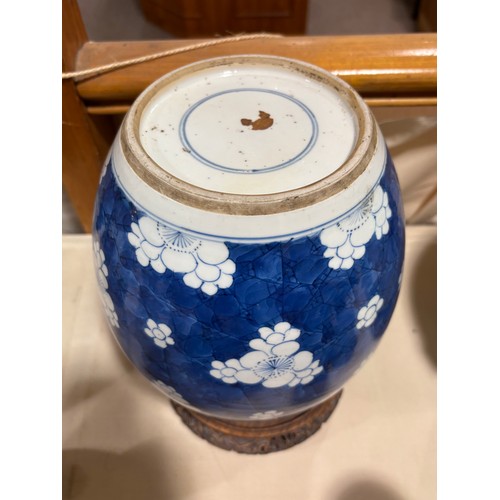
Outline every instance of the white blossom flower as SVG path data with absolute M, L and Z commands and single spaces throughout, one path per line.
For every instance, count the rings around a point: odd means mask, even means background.
M 321 243 L 327 247 L 323 255 L 330 259 L 328 266 L 334 269 L 349 269 L 354 265 L 354 260 L 361 259 L 364 255 L 366 250 L 365 246 L 375 234 L 378 240 L 390 230 L 388 220 L 392 214 L 389 206 L 387 193 L 378 185 L 373 192 L 357 209 L 334 225 L 323 230 L 320 235 Z
M 362 307 L 359 311 L 357 317 L 358 321 L 356 326 L 358 330 L 359 329 L 371 326 L 377 317 L 377 313 L 383 305 L 384 301 L 381 297 L 377 294 L 369 301 L 367 305 Z
M 119 327 L 118 318 L 113 302 L 107 291 L 101 290 L 103 302 L 106 314 L 112 326 Z
M 105 263 L 105 255 L 101 247 L 99 242 L 96 238 L 93 243 L 94 257 L 95 268 L 100 289 L 101 298 L 103 303 L 105 312 L 111 325 L 118 328 L 119 326 L 118 317 L 111 297 L 107 291 L 108 285 L 107 278 L 109 274 L 108 269 Z
M 158 347 L 165 348 L 169 345 L 173 345 L 175 342 L 171 337 L 172 330 L 166 325 L 162 323 L 158 324 L 152 319 L 148 319 L 147 326 L 144 331 L 148 336 L 154 339 L 154 342 Z
M 93 244 L 94 252 L 94 258 L 95 266 L 97 274 L 98 281 L 101 287 L 105 290 L 108 288 L 107 275 L 108 277 L 108 269 L 105 263 L 105 256 L 103 251 L 100 247 L 99 241 L 95 240 Z
M 232 275 L 235 271 L 236 267 L 233 261 L 229 259 L 229 252 L 227 248 L 223 243 L 202 241 L 196 253 L 197 265 L 195 270 L 183 276 L 183 280 L 185 284 L 193 288 L 199 288 L 208 295 L 213 295 L 218 292 L 219 287 L 223 289 L 228 288 L 232 285 L 233 279 Z
M 319 365 L 319 361 L 313 361 L 313 354 L 308 351 L 299 351 L 301 345 L 295 340 L 300 336 L 301 332 L 286 322 L 282 322 L 275 325 L 274 329 L 263 327 L 259 329 L 260 338 L 251 340 L 249 345 L 253 350 L 238 359 L 231 359 L 225 362 L 217 361 L 212 362 L 212 369 L 209 373 L 214 377 L 220 379 L 225 383 L 232 384 L 239 382 L 250 384 L 262 383 L 264 387 L 272 388 L 281 387 L 285 385 L 292 387 L 301 384 L 305 385 L 312 381 L 316 375 L 322 371 L 323 367 Z
M 229 251 L 225 243 L 198 239 L 155 221 L 149 217 L 143 215 L 138 222 L 131 225 L 132 232 L 127 233 L 130 244 L 136 249 L 136 256 L 139 263 L 145 267 L 149 265 L 159 273 L 164 273 L 168 269 L 175 272 L 184 274 L 183 280 L 186 285 L 193 288 L 200 288 L 206 295 L 214 295 L 218 290 L 230 287 L 233 281 L 232 275 L 235 271 L 235 263 L 229 259 Z
M 392 212 L 389 206 L 388 196 L 386 192 L 385 193 L 379 185 L 374 193 L 373 197 L 373 201 L 372 212 L 375 218 L 376 227 L 375 232 L 377 239 L 381 239 L 383 235 L 387 234 L 389 230 L 389 226 L 388 219 L 392 216 Z
M 156 380 L 152 383 L 165 395 L 176 402 L 186 405 L 190 405 L 189 402 L 184 399 L 182 395 L 181 395 L 171 386 L 166 385 L 165 383 L 160 380 Z
M 244 369 L 239 360 L 235 359 L 231 359 L 225 362 L 217 361 L 212 362 L 212 369 L 209 373 L 214 377 L 220 379 L 224 382 L 229 384 L 233 384 L 238 382 L 235 376 L 238 372 Z
M 249 417 L 250 419 L 257 420 L 265 420 L 277 418 L 281 416 L 285 412 L 274 410 L 267 410 L 269 411 L 255 413 Z

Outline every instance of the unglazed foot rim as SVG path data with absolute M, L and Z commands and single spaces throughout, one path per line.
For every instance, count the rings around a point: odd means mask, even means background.
M 287 419 L 280 418 L 266 421 L 242 422 L 231 420 L 224 420 L 206 416 L 188 409 L 172 401 L 172 405 L 184 423 L 194 433 L 217 447 L 247 454 L 266 454 L 287 449 L 304 441 L 318 431 L 323 423 L 330 417 L 337 405 L 342 394 L 342 389 L 328 400 L 300 414 Z
M 128 163 L 140 179 L 155 191 L 184 205 L 216 213 L 240 215 L 261 215 L 287 212 L 313 205 L 347 189 L 367 168 L 375 152 L 377 145 L 377 136 L 375 122 L 371 111 L 358 94 L 346 82 L 325 70 L 302 61 L 276 56 L 252 55 L 235 55 L 199 61 L 170 72 L 149 86 L 134 102 L 126 116 L 121 131 L 121 146 Z M 358 131 L 354 147 L 342 165 L 333 172 L 311 183 L 281 192 L 248 195 L 204 188 L 181 179 L 161 167 L 144 149 L 140 136 L 140 122 L 143 112 L 150 101 L 163 89 L 191 73 L 221 66 L 231 67 L 240 64 L 258 64 L 286 68 L 327 86 L 344 99 L 353 111 Z M 184 152 L 191 153 L 185 147 Z

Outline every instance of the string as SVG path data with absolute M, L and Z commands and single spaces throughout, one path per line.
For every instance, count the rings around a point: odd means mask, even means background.
M 279 38 L 283 35 L 275 34 L 260 33 L 260 34 L 239 35 L 212 40 L 189 45 L 175 49 L 171 49 L 148 55 L 117 62 L 77 71 L 62 73 L 62 79 L 74 78 L 94 75 L 110 71 L 130 65 L 138 64 L 144 62 L 189 51 L 200 49 L 225 43 L 267 38 Z

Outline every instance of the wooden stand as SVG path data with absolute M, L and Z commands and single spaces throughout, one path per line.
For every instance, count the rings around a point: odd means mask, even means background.
M 217 419 L 187 409 L 173 402 L 173 407 L 182 420 L 194 433 L 218 447 L 240 453 L 253 454 L 265 454 L 289 448 L 305 440 L 317 431 L 329 417 L 337 405 L 342 393 L 340 390 L 331 398 L 315 407 L 295 416 L 262 421 L 241 421 Z

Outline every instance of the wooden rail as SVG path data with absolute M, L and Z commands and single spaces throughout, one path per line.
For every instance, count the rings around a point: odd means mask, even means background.
M 89 104 L 117 102 L 121 104 L 133 101 L 145 87 L 164 74 L 177 68 L 201 59 L 238 54 L 266 54 L 295 58 L 317 65 L 343 78 L 365 97 L 380 98 L 432 98 L 436 97 L 437 75 L 437 60 L 436 33 L 417 34 L 302 37 L 288 37 L 236 42 L 195 50 L 131 66 L 78 81 L 77 88 L 79 95 Z M 80 50 L 75 69 L 80 70 L 192 44 L 196 42 L 192 40 L 169 40 L 163 41 L 113 42 L 86 42 Z

